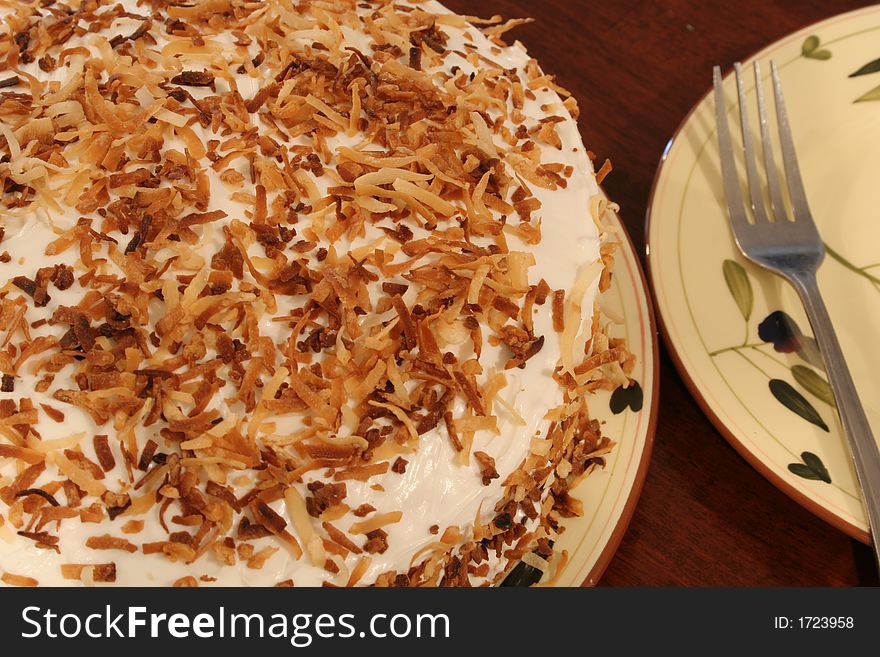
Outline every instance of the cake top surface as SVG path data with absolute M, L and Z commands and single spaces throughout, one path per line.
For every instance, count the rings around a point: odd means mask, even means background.
M 602 271 L 595 176 L 571 114 L 577 107 L 519 46 L 497 41 L 506 26 L 491 20 L 481 29 L 433 2 L 243 2 L 212 0 L 186 7 L 161 2 L 1 4 L 7 22 L 0 49 L 8 76 L 0 85 L 4 236 L 0 246 L 0 329 L 3 333 L 0 459 L 0 568 L 50 585 L 67 582 L 270 584 L 373 583 L 408 574 L 411 580 L 441 582 L 449 553 L 483 541 L 483 556 L 472 559 L 471 582 L 489 582 L 536 539 L 547 538 L 547 490 L 569 477 L 571 464 L 533 476 L 561 447 L 547 427 L 588 413 L 571 393 L 596 367 L 621 368 L 622 353 L 594 343 L 593 305 Z

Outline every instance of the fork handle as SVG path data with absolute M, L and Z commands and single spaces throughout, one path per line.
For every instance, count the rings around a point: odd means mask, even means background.
M 878 552 L 878 533 L 880 529 L 880 453 L 850 374 L 817 283 L 815 271 L 797 273 L 790 279 L 801 297 L 820 349 L 841 422 L 850 447 L 859 483 L 861 487 L 870 530 L 874 541 L 876 556 Z

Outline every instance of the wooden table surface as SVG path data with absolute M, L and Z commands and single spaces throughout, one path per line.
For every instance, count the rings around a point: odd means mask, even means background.
M 585 143 L 601 160 L 610 157 L 615 169 L 603 185 L 611 197 L 620 204 L 622 217 L 639 252 L 644 255 L 646 208 L 654 174 L 664 147 L 690 108 L 710 89 L 712 65 L 727 67 L 791 32 L 832 15 L 871 4 L 853 0 L 741 1 L 653 0 L 446 0 L 447 6 L 461 13 L 536 18 L 534 23 L 517 28 L 507 36 L 521 40 L 546 71 L 555 74 L 560 84 L 573 92 L 581 106 L 580 126 Z M 871 550 L 811 514 L 766 481 L 734 451 L 698 407 L 675 368 L 661 340 L 659 421 L 647 479 L 630 526 L 599 585 L 611 586 L 838 586 L 877 585 L 878 577 Z

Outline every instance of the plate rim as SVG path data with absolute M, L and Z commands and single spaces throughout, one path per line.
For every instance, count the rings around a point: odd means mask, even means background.
M 659 414 L 660 372 L 659 354 L 658 319 L 645 268 L 642 263 L 639 250 L 635 248 L 632 238 L 618 211 L 612 213 L 623 237 L 621 244 L 631 258 L 637 275 L 633 281 L 647 311 L 647 344 L 651 347 L 652 357 L 645 364 L 650 367 L 652 379 L 650 387 L 651 393 L 651 400 L 645 432 L 645 439 L 637 469 L 626 500 L 614 528 L 596 560 L 581 583 L 582 588 L 596 586 L 613 559 L 629 527 L 644 488 L 652 458 Z
M 662 340 L 679 375 L 702 411 L 722 436 L 744 460 L 775 487 L 813 514 L 837 529 L 862 543 L 871 544 L 870 535 L 867 531 L 843 518 L 799 490 L 775 472 L 740 440 L 723 422 L 713 410 L 686 367 L 668 331 L 655 281 L 656 256 L 652 256 L 652 238 L 651 231 L 656 193 L 666 168 L 668 155 L 697 111 L 702 107 L 712 93 L 711 84 L 693 105 L 675 129 L 665 145 L 654 174 L 645 213 L 645 245 L 648 275 L 657 324 L 662 336 Z M 870 14 L 880 12 L 880 5 L 872 5 L 832 15 L 799 28 L 746 55 L 740 60 L 748 63 L 775 46 L 800 34 L 833 20 L 851 18 L 861 14 Z

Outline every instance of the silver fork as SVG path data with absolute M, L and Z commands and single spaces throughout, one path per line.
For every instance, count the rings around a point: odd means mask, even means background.
M 876 557 L 880 560 L 877 537 L 880 530 L 880 453 L 854 385 L 817 284 L 816 272 L 825 255 L 825 249 L 810 212 L 799 169 L 777 68 L 771 60 L 772 80 L 783 165 L 793 216 L 788 216 L 777 171 L 766 113 L 759 63 L 754 64 L 757 103 L 771 211 L 766 208 L 750 130 L 741 64 L 735 64 L 741 127 L 751 210 L 756 222 L 749 223 L 740 185 L 728 121 L 720 67 L 714 67 L 714 90 L 722 175 L 729 219 L 737 245 L 745 257 L 785 278 L 794 286 L 802 301 L 819 346 L 861 487 Z

